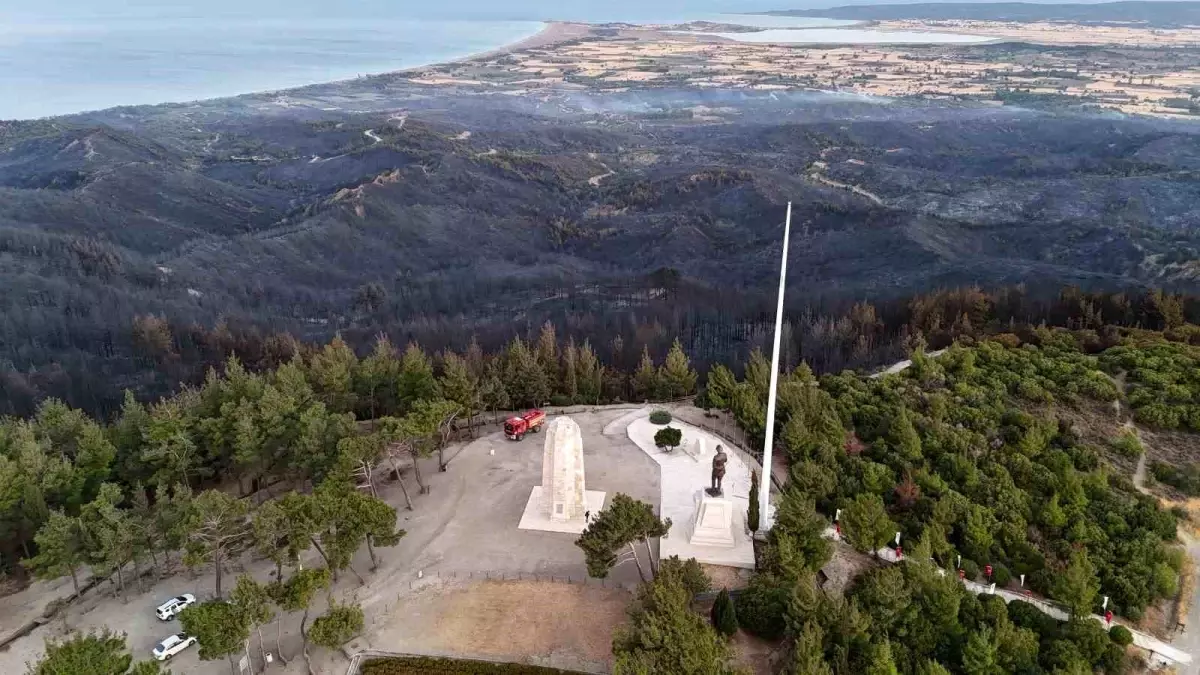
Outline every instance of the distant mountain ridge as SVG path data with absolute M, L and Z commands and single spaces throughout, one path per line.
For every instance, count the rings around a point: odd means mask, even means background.
M 1200 2 L 1150 2 L 1123 1 L 1097 4 L 1044 4 L 1017 2 L 1011 3 L 934 3 L 863 5 L 815 9 L 770 11 L 765 14 L 776 16 L 814 17 L 854 20 L 895 20 L 914 19 L 937 20 L 983 20 L 1029 22 L 1042 21 L 1059 21 L 1086 24 L 1125 23 L 1138 23 L 1162 28 L 1200 26 Z
M 352 111 L 327 105 L 347 100 L 347 85 L 331 85 L 290 93 L 285 103 L 267 95 L 181 105 L 121 109 L 0 127 L 0 360 L 0 373 L 34 371 L 67 383 L 48 388 L 77 400 L 95 400 L 95 390 L 165 391 L 157 366 L 119 348 L 137 316 L 154 315 L 179 326 L 246 326 L 324 341 L 338 331 L 369 336 L 386 329 L 400 341 L 438 336 L 500 335 L 568 315 L 579 331 L 608 342 L 605 322 L 637 310 L 628 289 L 664 269 L 698 291 L 672 311 L 740 318 L 756 310 L 741 299 L 774 287 L 785 203 L 795 204 L 788 296 L 801 305 L 884 300 L 962 284 L 1199 289 L 1200 273 L 1200 127 L 1192 123 L 804 93 L 678 90 L 520 96 L 396 85 L 382 92 L 366 81 Z

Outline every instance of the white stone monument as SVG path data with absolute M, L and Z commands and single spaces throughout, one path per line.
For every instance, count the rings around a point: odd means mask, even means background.
M 585 490 L 585 475 L 581 432 L 577 423 L 569 417 L 562 416 L 554 419 L 546 425 L 546 435 L 543 453 L 542 484 L 533 488 L 518 527 L 525 529 L 572 533 L 581 533 L 587 525 L 586 514 L 596 515 L 603 507 L 605 493 Z
M 698 462 L 702 460 L 707 452 L 704 438 L 701 436 L 697 436 L 693 442 L 684 444 L 684 451 L 695 460 Z
M 721 497 L 712 497 L 699 490 L 697 497 L 696 515 L 689 543 L 696 546 L 706 546 L 726 548 L 733 548 L 735 544 L 733 529 L 734 504 L 731 500 Z

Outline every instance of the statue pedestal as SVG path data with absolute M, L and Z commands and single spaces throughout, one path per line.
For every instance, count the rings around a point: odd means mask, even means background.
M 733 531 L 733 502 L 728 499 L 709 496 L 702 491 L 698 495 L 698 500 L 695 519 L 689 543 L 692 545 L 731 548 L 735 546 Z

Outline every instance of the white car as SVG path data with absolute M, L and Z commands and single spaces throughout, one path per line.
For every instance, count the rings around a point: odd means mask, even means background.
M 161 641 L 153 648 L 152 653 L 155 659 L 159 661 L 164 661 L 193 645 L 197 642 L 196 638 L 183 633 L 173 635 L 169 636 Z
M 191 594 L 184 594 L 173 598 L 165 602 L 156 608 L 156 614 L 160 620 L 166 621 L 171 619 L 178 615 L 182 610 L 196 602 L 195 596 Z

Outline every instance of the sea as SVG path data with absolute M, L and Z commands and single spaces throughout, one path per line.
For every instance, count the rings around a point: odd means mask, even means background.
M 812 6 L 812 0 L 509 0 L 193 0 L 0 0 L 0 120 L 37 118 L 119 106 L 190 101 L 346 79 L 450 60 L 502 47 L 538 33 L 548 20 L 653 23 L 711 20 L 783 30 L 806 28 L 818 30 L 846 22 L 749 15 L 745 13 Z

